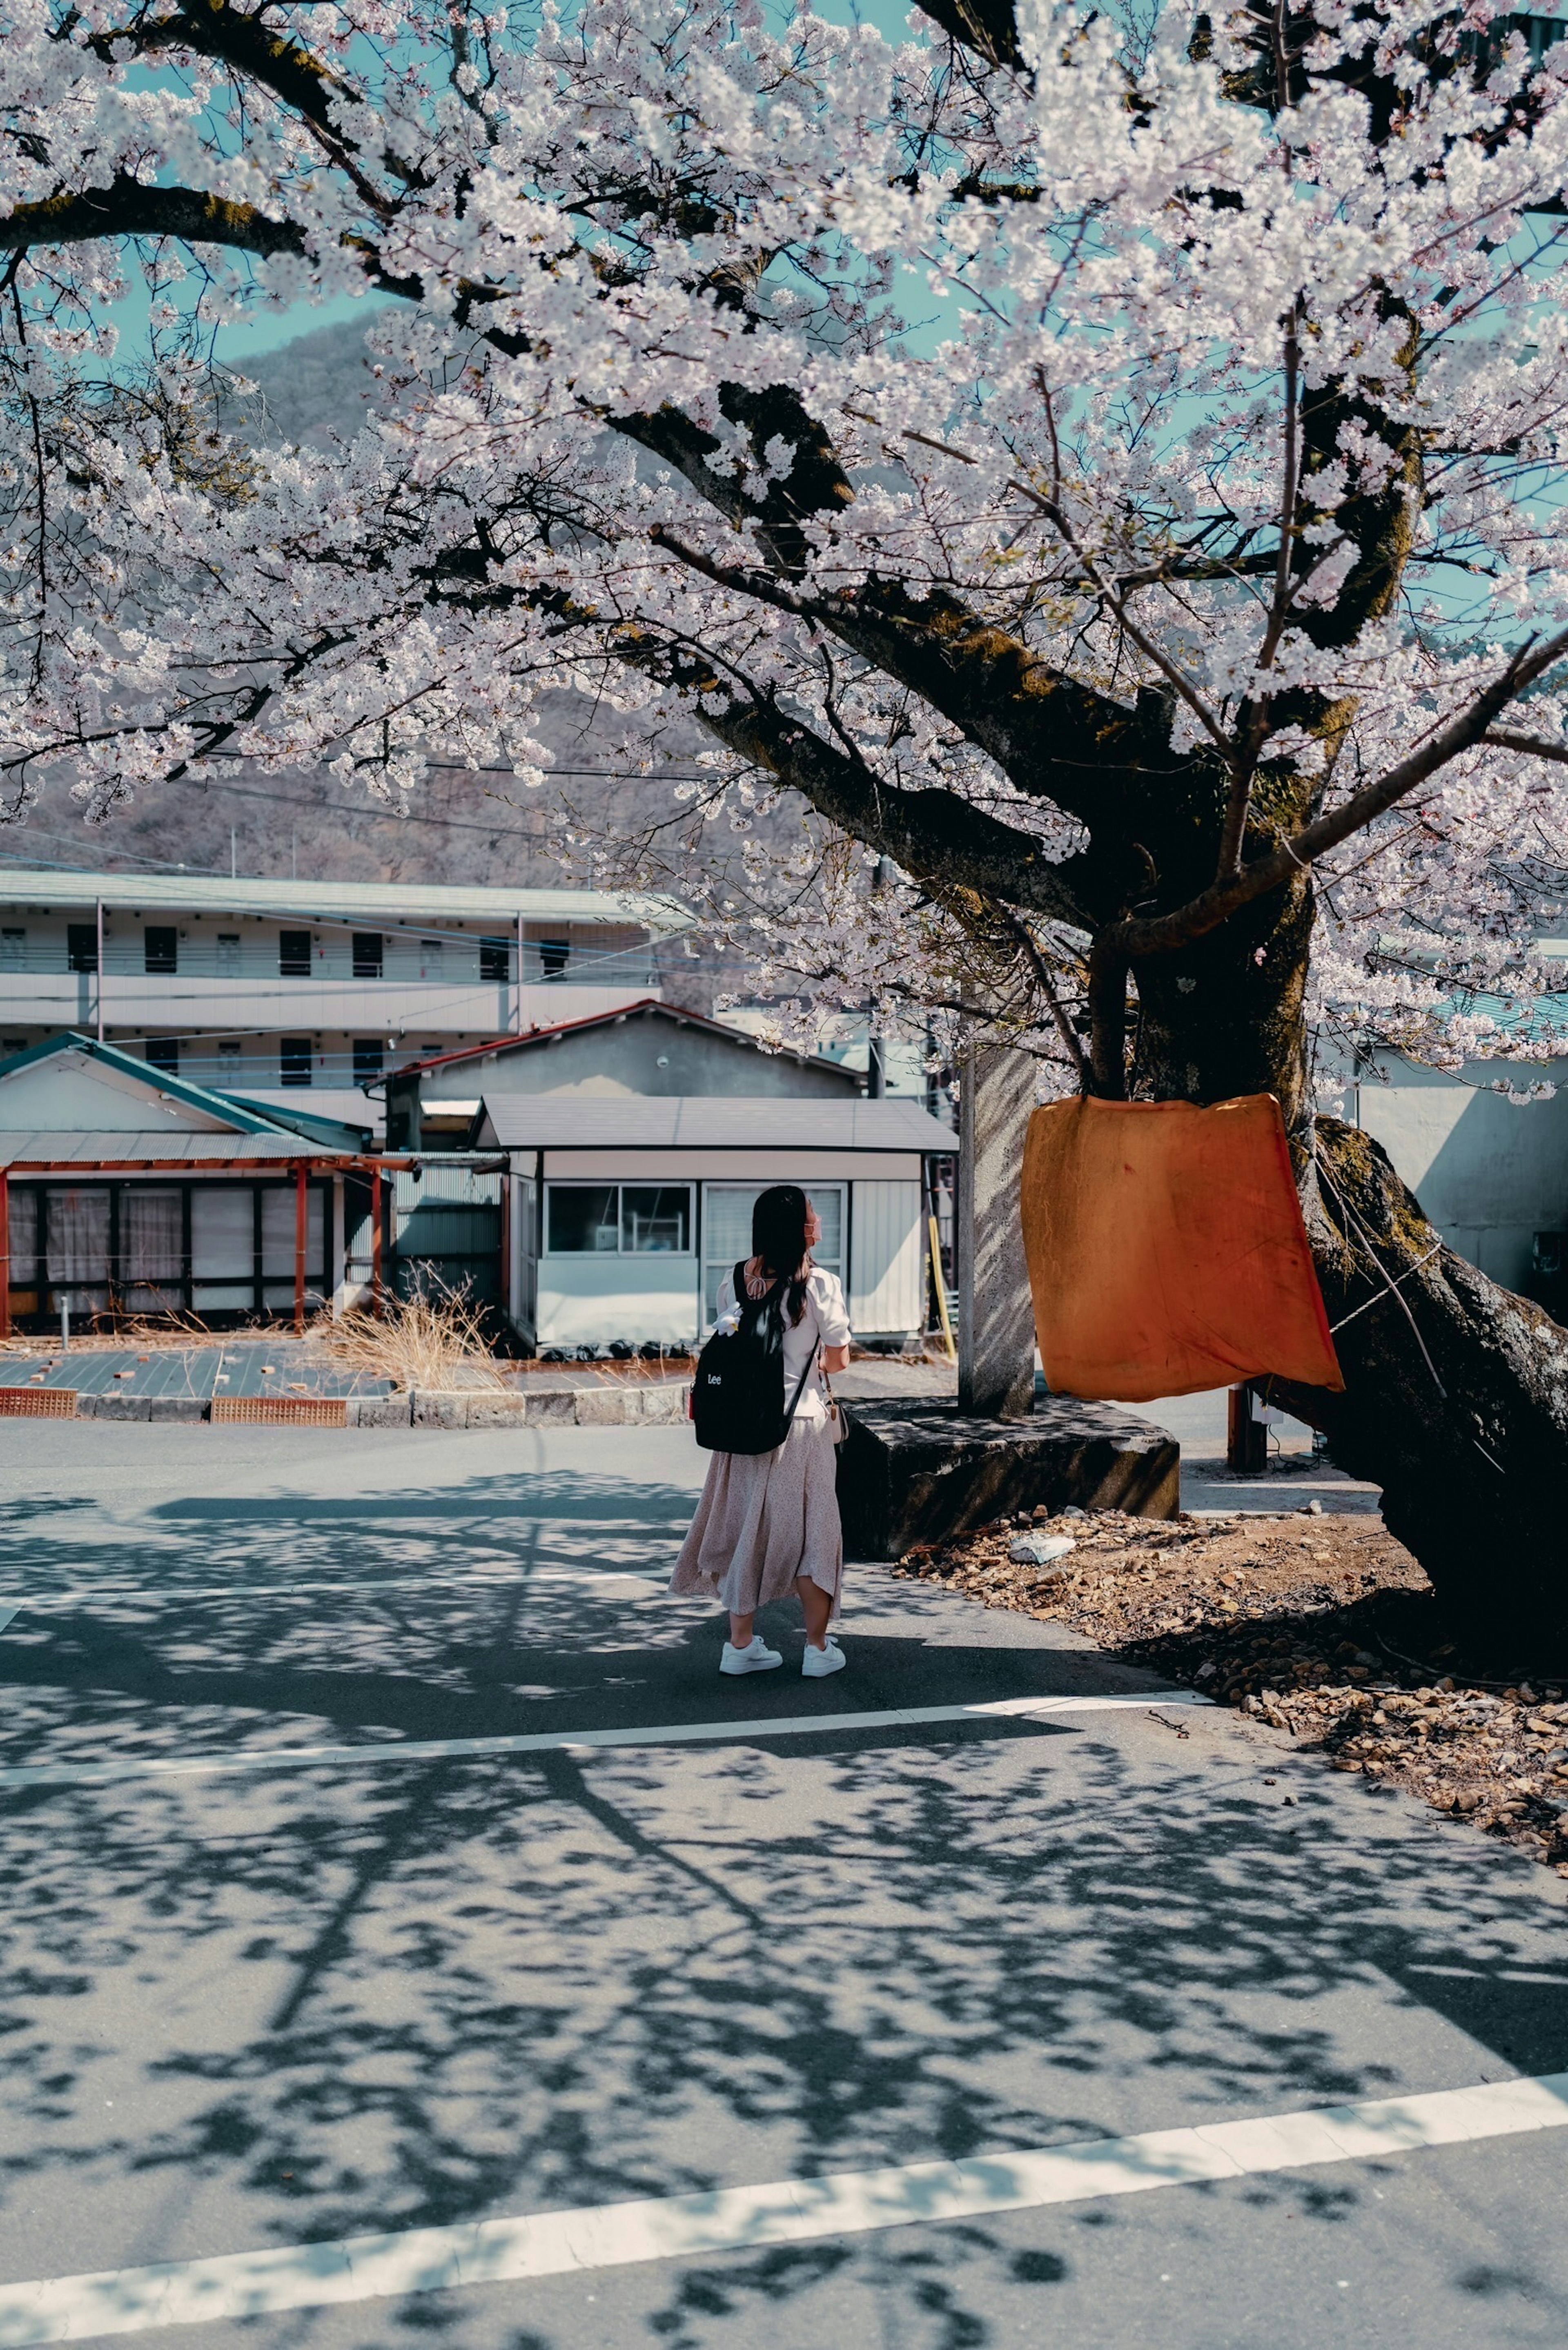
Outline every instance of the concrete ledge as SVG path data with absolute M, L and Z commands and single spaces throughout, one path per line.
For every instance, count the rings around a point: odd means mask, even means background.
M 106 1393 L 97 1395 L 80 1394 L 78 1400 L 78 1415 L 119 1420 L 148 1421 L 151 1417 L 151 1398 Z
M 140 1422 L 282 1422 L 356 1428 L 518 1429 L 544 1425 L 597 1427 L 682 1423 L 687 1418 L 689 1387 L 683 1382 L 631 1382 L 587 1387 L 556 1386 L 495 1389 L 420 1390 L 384 1396 L 300 1398 L 282 1397 L 202 1399 L 174 1396 L 151 1397 L 120 1393 L 84 1394 L 36 1388 L 0 1389 L 0 1416 L 77 1416 Z
M 638 1424 L 679 1424 L 686 1419 L 688 1389 L 684 1382 L 631 1382 L 588 1386 L 535 1386 L 525 1389 L 453 1390 L 416 1390 L 410 1396 L 350 1400 L 349 1425 L 434 1427 L 445 1430 L 546 1426 L 618 1427 Z
M 407 1393 L 384 1396 L 351 1397 L 346 1399 L 346 1425 L 349 1427 L 409 1427 L 410 1420 L 410 1402 Z
M 1112 1406 L 1047 1396 L 1037 1402 L 1032 1417 L 1015 1421 L 964 1416 L 953 1405 L 897 1401 L 847 1405 L 848 1433 L 838 1461 L 838 1488 L 846 1543 L 853 1555 L 870 1559 L 897 1559 L 916 1542 L 939 1540 L 976 1527 L 1007 1513 L 1038 1506 L 1117 1509 L 1158 1519 L 1179 1512 L 1179 1447 L 1169 1432 Z

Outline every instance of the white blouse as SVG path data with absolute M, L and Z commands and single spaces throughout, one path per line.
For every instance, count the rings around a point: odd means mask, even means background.
M 786 1303 L 784 1317 L 784 1367 L 786 1407 L 806 1362 L 814 1364 L 801 1396 L 795 1417 L 803 1420 L 824 1420 L 826 1409 L 820 1364 L 815 1361 L 817 1347 L 840 1347 L 850 1343 L 851 1329 L 841 1284 L 836 1275 L 814 1265 L 808 1278 L 803 1312 L 799 1325 L 791 1326 Z M 718 1295 L 719 1323 L 733 1314 L 735 1303 L 732 1271 L 722 1279 Z

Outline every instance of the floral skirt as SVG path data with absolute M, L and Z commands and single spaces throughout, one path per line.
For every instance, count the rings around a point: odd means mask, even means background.
M 836 1617 L 843 1569 L 842 1531 L 836 1488 L 836 1451 L 827 1420 L 795 1419 L 784 1445 L 764 1455 L 712 1454 L 696 1513 L 680 1551 L 669 1588 L 676 1596 L 709 1592 L 732 1614 L 743 1616 L 789 1595 L 795 1578 L 807 1577 L 831 1595 Z

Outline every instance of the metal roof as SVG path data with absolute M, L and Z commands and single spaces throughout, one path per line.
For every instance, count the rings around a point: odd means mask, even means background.
M 0 903 L 91 910 L 101 900 L 106 909 L 154 909 L 192 913 L 246 913 L 323 921 L 469 920 L 510 927 L 517 919 L 583 923 L 634 922 L 659 933 L 672 933 L 690 927 L 691 916 L 677 899 L 650 894 L 558 889 L 500 889 L 377 882 L 314 882 L 226 879 L 219 875 L 149 876 L 7 868 L 0 870 Z
M 277 1133 L 202 1133 L 170 1131 L 109 1130 L 0 1134 L 0 1164 L 69 1169 L 96 1167 L 130 1169 L 151 1162 L 195 1166 L 218 1164 L 286 1163 L 355 1156 L 306 1138 Z
M 865 1100 L 806 1097 L 630 1097 L 609 1098 L 545 1095 L 485 1097 L 480 1141 L 507 1149 L 649 1149 L 814 1150 L 954 1153 L 959 1137 L 915 1102 L 895 1099 Z
M 784 1061 L 828 1072 L 845 1079 L 846 1087 L 859 1084 L 857 1074 L 825 1056 L 785 1048 L 772 1048 L 754 1034 L 656 996 L 645 994 L 611 1009 L 503 1035 L 472 1045 L 400 1063 L 376 1082 L 384 1084 L 387 1076 L 406 1077 L 411 1074 L 423 1075 L 469 1061 L 499 1057 L 523 1050 L 549 1046 L 571 1035 L 641 1018 L 665 1021 L 678 1028 L 689 1027 L 736 1045 Z

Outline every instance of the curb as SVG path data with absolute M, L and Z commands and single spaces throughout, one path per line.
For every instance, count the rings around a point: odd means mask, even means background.
M 638 1385 L 543 1388 L 533 1390 L 426 1390 L 380 1397 L 268 1397 L 209 1400 L 188 1397 L 86 1394 L 64 1388 L 0 1388 L 0 1417 L 91 1418 L 140 1422 L 285 1424 L 361 1428 L 493 1429 L 556 1425 L 599 1427 L 680 1423 L 687 1418 L 688 1386 L 674 1381 Z

